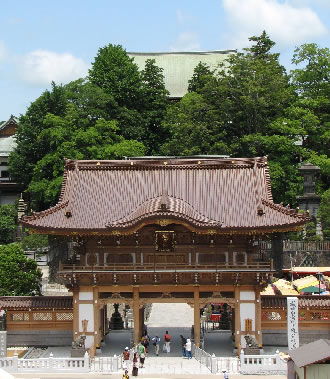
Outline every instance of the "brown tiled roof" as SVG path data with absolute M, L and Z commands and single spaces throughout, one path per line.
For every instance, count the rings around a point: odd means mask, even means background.
M 330 296 L 326 295 L 317 296 L 311 295 L 312 296 L 306 295 L 297 295 L 299 308 L 327 309 L 330 309 Z M 287 296 L 284 295 L 282 296 L 262 295 L 261 298 L 262 304 L 262 308 L 287 308 Z
M 294 362 L 297 367 L 302 367 L 316 363 L 324 361 L 330 361 L 330 340 L 326 339 L 321 339 L 316 341 L 306 344 L 296 349 L 290 350 L 289 354 L 291 358 Z
M 0 309 L 11 310 L 17 310 L 40 309 L 73 309 L 73 300 L 72 296 L 0 296 Z
M 195 229 L 210 228 L 215 229 L 219 232 L 262 232 L 290 230 L 305 223 L 307 216 L 272 202 L 269 173 L 266 158 L 232 158 L 228 159 L 191 159 L 102 161 L 66 161 L 61 197 L 56 206 L 45 211 L 23 218 L 23 224 L 40 231 L 53 231 L 57 233 L 97 231 L 103 233 L 119 230 L 137 230 L 140 224 L 148 222 L 153 219 L 171 219 L 180 220 Z

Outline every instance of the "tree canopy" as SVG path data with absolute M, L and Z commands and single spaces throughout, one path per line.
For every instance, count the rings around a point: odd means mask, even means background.
M 265 31 L 260 36 L 250 37 L 251 46 L 235 54 L 230 54 L 227 60 L 211 70 L 204 62 L 198 64 L 188 84 L 188 93 L 178 102 L 169 102 L 162 69 L 152 60 L 147 60 L 145 66 L 141 71 L 120 45 L 110 45 L 100 48 L 87 77 L 64 85 L 52 84 L 51 90 L 45 92 L 31 104 L 26 113 L 20 117 L 17 135 L 17 148 L 10 156 L 10 169 L 13 179 L 20 183 L 30 196 L 32 207 L 36 210 L 41 210 L 56 203 L 62 180 L 63 158 L 82 159 L 121 159 L 125 156 L 158 155 L 179 155 L 215 154 L 236 157 L 268 156 L 274 200 L 296 206 L 296 196 L 302 192 L 302 179 L 298 172 L 299 163 L 309 161 L 321 167 L 321 174 L 317 184 L 318 193 L 322 195 L 330 186 L 329 62 L 330 58 L 329 49 L 320 47 L 315 44 L 307 44 L 297 47 L 292 59 L 295 69 L 288 74 L 280 62 L 278 53 L 272 52 L 276 46 Z
M 37 263 L 33 260 L 25 257 L 22 247 L 17 243 L 11 243 L 13 244 L 0 245 L 0 296 L 23 296 L 40 295 L 40 282 L 43 275 L 37 267 Z

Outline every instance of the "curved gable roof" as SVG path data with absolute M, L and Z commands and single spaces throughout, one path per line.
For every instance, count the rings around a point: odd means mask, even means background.
M 23 224 L 39 231 L 68 232 L 80 232 L 89 233 L 96 231 L 106 234 L 117 230 L 129 232 L 139 227 L 140 224 L 166 218 L 189 225 L 194 229 L 213 229 L 219 232 L 266 232 L 280 230 L 291 230 L 305 223 L 306 216 L 284 207 L 273 203 L 271 192 L 268 167 L 266 158 L 193 159 L 102 161 L 66 161 L 61 197 L 56 206 L 47 210 L 22 219 Z

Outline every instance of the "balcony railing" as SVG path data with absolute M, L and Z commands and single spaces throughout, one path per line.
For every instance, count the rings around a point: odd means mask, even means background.
M 251 272 L 258 271 L 264 272 L 265 271 L 273 271 L 272 261 L 268 262 L 255 262 L 248 264 L 206 264 L 202 265 L 174 264 L 166 263 L 168 264 L 112 264 L 100 266 L 96 265 L 92 266 L 86 266 L 78 264 L 72 264 L 60 263 L 59 271 L 66 271 L 73 272 L 71 271 L 100 272 L 125 272 L 129 273 L 136 272 L 209 272 L 226 272 L 230 271 L 234 272 L 241 271 Z

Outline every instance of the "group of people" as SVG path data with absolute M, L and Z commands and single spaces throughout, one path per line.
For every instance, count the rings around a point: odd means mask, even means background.
M 144 363 L 148 352 L 148 348 L 150 344 L 150 338 L 146 330 L 142 337 L 140 342 L 137 346 L 135 352 L 133 349 L 133 357 L 132 361 L 133 365 L 132 370 L 132 376 L 138 376 L 138 369 L 144 367 Z M 186 338 L 182 335 L 180 335 L 182 352 L 182 357 L 187 357 L 188 359 L 192 359 L 192 347 L 191 340 Z M 124 370 L 123 379 L 129 379 L 130 359 L 130 351 L 128 347 L 126 347 L 123 353 L 123 368 Z M 171 346 L 171 336 L 167 330 L 163 337 L 163 351 L 170 354 Z M 161 340 L 157 335 L 151 339 L 152 344 L 154 347 L 155 356 L 159 356 L 159 352 Z M 224 369 L 223 374 L 225 379 L 229 379 L 228 373 Z
M 191 351 L 192 349 L 191 340 L 189 339 L 184 338 L 181 334 L 180 336 L 181 340 L 182 352 L 182 357 L 187 357 L 188 359 L 192 359 L 192 355 Z
M 135 351 L 133 351 L 132 368 L 132 376 L 138 376 L 138 369 L 144 367 L 145 359 L 148 353 L 148 349 L 151 341 L 154 348 L 154 352 L 156 356 L 159 356 L 161 340 L 161 338 L 157 335 L 150 340 L 149 334 L 145 331 L 142 336 L 140 342 L 137 346 Z M 129 378 L 128 374 L 130 369 L 130 351 L 128 347 L 126 347 L 123 353 L 123 369 L 125 370 L 123 375 L 123 379 L 127 379 Z M 182 356 L 185 357 L 192 358 L 191 349 L 191 343 L 190 339 L 186 339 L 180 334 L 182 346 Z M 163 351 L 168 354 L 171 350 L 171 336 L 167 330 L 163 337 Z

